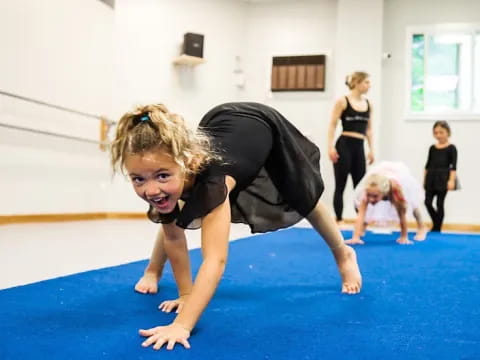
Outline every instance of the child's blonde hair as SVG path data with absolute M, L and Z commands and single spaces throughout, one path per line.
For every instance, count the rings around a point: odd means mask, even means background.
M 383 175 L 379 174 L 370 174 L 365 181 L 365 189 L 372 188 L 376 188 L 384 195 L 388 194 L 389 193 L 391 188 L 391 184 L 389 178 Z
M 369 74 L 365 72 L 361 71 L 356 71 L 346 77 L 345 83 L 348 87 L 351 90 L 355 88 L 355 86 L 362 82 L 364 80 L 368 78 L 369 78 Z
M 115 137 L 111 146 L 111 164 L 114 171 L 118 169 L 123 170 L 126 156 L 139 154 L 156 149 L 164 149 L 182 169 L 186 173 L 196 173 L 205 165 L 218 157 L 211 147 L 209 137 L 199 129 L 195 132 L 187 128 L 182 117 L 176 114 L 170 113 L 164 104 L 154 104 L 137 107 L 134 111 L 124 114 L 118 124 Z

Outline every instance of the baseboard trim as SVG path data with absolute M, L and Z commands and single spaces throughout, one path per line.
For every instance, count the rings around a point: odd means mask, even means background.
M 470 224 L 450 223 L 444 223 L 441 230 L 448 231 L 472 232 L 480 232 L 480 224 Z M 417 226 L 416 222 L 411 221 L 413 222 L 408 222 L 407 225 L 409 229 L 413 229 L 417 227 Z M 351 225 L 353 225 L 355 221 L 355 219 L 343 219 L 344 223 Z M 431 228 L 432 224 L 431 222 L 424 222 L 427 227 L 427 228 Z
M 147 218 L 145 213 L 128 212 L 95 212 L 93 213 L 75 213 L 53 214 L 33 214 L 11 215 L 0 215 L 0 225 L 4 225 L 26 223 L 66 222 L 77 221 L 105 220 L 108 219 L 145 219 Z M 449 224 L 444 224 L 443 230 L 448 231 L 475 232 L 480 232 L 480 224 L 459 224 L 451 223 Z M 355 220 L 353 219 L 343 219 L 346 224 L 353 225 Z M 408 226 L 410 228 L 415 228 L 417 223 L 409 221 Z M 426 223 L 427 227 L 431 227 L 431 223 Z
M 146 213 L 137 213 L 107 212 L 96 212 L 94 213 L 76 213 L 54 214 L 33 214 L 11 215 L 0 215 L 0 225 L 4 225 L 24 223 L 34 223 L 57 222 L 83 221 L 113 219 L 146 219 Z

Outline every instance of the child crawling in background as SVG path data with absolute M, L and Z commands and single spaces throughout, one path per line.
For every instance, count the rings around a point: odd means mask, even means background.
M 336 261 L 342 280 L 342 293 L 357 294 L 361 287 L 361 277 L 354 250 L 346 245 L 333 217 L 319 200 L 324 188 L 319 166 L 320 154 L 317 146 L 304 137 L 292 124 L 273 108 L 257 103 L 228 103 L 216 107 L 203 117 L 196 132 L 189 129 L 180 116 L 170 113 L 164 105 L 148 105 L 126 114 L 120 119 L 112 149 L 112 165 L 126 170 L 136 193 L 149 204 L 148 216 L 153 221 L 162 224 L 151 258 L 143 277 L 135 287 L 139 292 L 156 292 L 158 280 L 167 257 L 171 264 L 180 298 L 161 303 L 161 309 L 168 312 L 177 309 L 178 314 L 172 324 L 139 331 L 146 339 L 142 345 L 159 349 L 164 345 L 171 351 L 177 342 L 188 348 L 190 334 L 215 292 L 224 271 L 227 259 L 230 222 L 240 222 L 248 224 L 253 232 L 266 232 L 288 227 L 306 217 L 328 245 Z M 201 227 L 201 244 L 203 260 L 193 283 L 184 229 Z
M 417 233 L 413 240 L 421 241 L 425 240 L 427 231 L 422 221 L 419 207 L 423 200 L 423 191 L 419 183 L 414 179 L 409 170 L 404 164 L 397 162 L 381 162 L 371 167 L 356 189 L 356 207 L 358 211 L 354 227 L 354 231 L 352 239 L 346 241 L 347 244 L 364 244 L 361 238 L 367 224 L 374 222 L 384 223 L 393 222 L 399 222 L 401 231 L 400 238 L 396 239 L 399 244 L 412 244 L 407 235 L 407 214 L 412 213 L 417 223 Z

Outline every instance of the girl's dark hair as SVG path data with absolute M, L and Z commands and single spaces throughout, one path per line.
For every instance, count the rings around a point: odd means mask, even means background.
M 441 120 L 440 121 L 436 121 L 433 126 L 433 130 L 435 130 L 436 127 L 440 127 L 446 130 L 449 136 L 451 135 L 451 129 L 447 121 Z

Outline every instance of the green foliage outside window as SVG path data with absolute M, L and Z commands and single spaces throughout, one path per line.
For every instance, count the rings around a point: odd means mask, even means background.
M 424 96 L 425 88 L 424 90 L 425 81 L 424 76 L 425 78 L 425 36 L 422 34 L 414 34 L 412 40 L 412 72 L 411 77 L 412 81 L 411 88 L 411 111 L 424 111 Z

